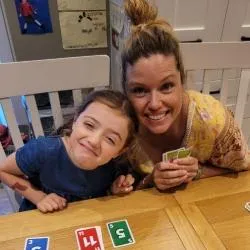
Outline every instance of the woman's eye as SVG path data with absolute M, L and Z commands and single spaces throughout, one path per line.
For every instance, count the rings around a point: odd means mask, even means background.
M 166 83 L 161 86 L 161 90 L 167 92 L 168 92 L 173 88 L 174 84 L 170 82 L 168 83 Z
M 142 87 L 134 87 L 136 88 L 132 88 L 130 91 L 131 93 L 135 95 L 140 97 L 145 95 L 147 91 Z

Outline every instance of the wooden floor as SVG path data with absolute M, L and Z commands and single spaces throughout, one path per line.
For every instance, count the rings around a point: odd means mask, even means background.
M 11 206 L 9 202 L 8 198 L 4 190 L 2 189 L 4 188 L 0 188 L 0 216 L 3 215 L 5 215 L 11 213 Z

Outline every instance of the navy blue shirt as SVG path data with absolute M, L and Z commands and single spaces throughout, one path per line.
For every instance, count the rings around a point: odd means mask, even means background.
M 16 152 L 16 161 L 19 168 L 28 178 L 33 185 L 47 194 L 51 193 L 55 193 L 65 198 L 69 202 L 104 196 L 111 185 L 118 175 L 119 175 L 123 172 L 118 167 L 114 160 L 112 160 L 108 163 L 93 170 L 84 170 L 74 165 L 68 155 L 61 137 L 53 136 L 55 137 L 41 137 L 31 140 Z M 19 212 L 36 208 L 36 206 L 26 199 L 24 199 L 20 207 Z

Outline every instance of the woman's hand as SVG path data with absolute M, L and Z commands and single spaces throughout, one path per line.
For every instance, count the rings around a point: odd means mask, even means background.
M 112 194 L 125 194 L 131 192 L 133 190 L 133 186 L 132 186 L 135 180 L 131 174 L 129 174 L 125 176 L 124 175 L 120 175 L 113 183 L 111 189 Z
M 198 161 L 196 158 L 189 156 L 189 157 L 177 159 L 174 160 L 173 163 L 176 164 L 182 169 L 187 171 L 187 179 L 183 182 L 187 183 L 192 181 L 196 176 L 197 175 L 199 166 Z
M 166 190 L 172 187 L 178 186 L 179 185 L 183 183 L 187 183 L 191 181 L 196 175 L 198 170 L 198 161 L 196 158 L 192 157 L 185 157 L 187 158 L 175 159 L 174 161 L 170 162 L 161 162 L 156 165 L 153 172 L 153 180 L 157 188 L 161 190 Z
M 66 199 L 54 193 L 51 193 L 47 195 L 41 200 L 36 204 L 37 208 L 43 213 L 52 212 L 64 209 L 66 207 L 67 203 Z

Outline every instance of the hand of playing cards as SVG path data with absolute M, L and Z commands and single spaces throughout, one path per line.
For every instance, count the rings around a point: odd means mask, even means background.
M 172 161 L 175 159 L 183 158 L 187 157 L 191 155 L 191 150 L 189 149 L 187 149 L 183 147 L 184 148 L 176 149 L 178 150 L 169 151 L 163 154 L 162 156 L 162 160 L 163 162 Z

